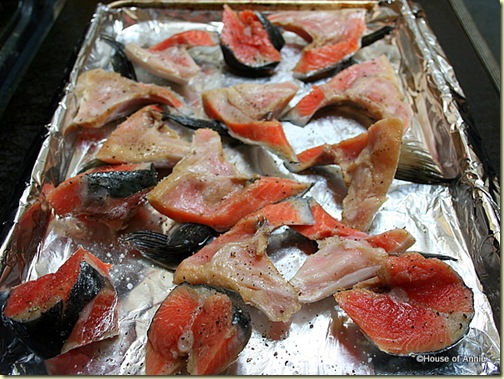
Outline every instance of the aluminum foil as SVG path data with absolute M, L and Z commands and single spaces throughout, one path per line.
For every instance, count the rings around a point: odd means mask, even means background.
M 397 357 L 383 353 L 373 346 L 331 298 L 304 306 L 288 324 L 273 323 L 252 307 L 253 334 L 237 361 L 225 372 L 230 375 L 368 375 L 495 374 L 500 372 L 500 336 L 497 328 L 500 318 L 500 229 L 499 188 L 494 178 L 489 177 L 467 138 L 467 129 L 471 127 L 460 108 L 463 93 L 443 52 L 416 4 L 401 0 L 376 3 L 371 1 L 271 3 L 263 8 L 268 12 L 283 8 L 361 6 L 368 8 L 368 32 L 387 24 L 397 27 L 392 35 L 359 51 L 353 59 L 358 62 L 386 53 L 401 78 L 403 89 L 414 111 L 413 123 L 404 137 L 404 144 L 428 157 L 430 170 L 426 171 L 420 162 L 408 162 L 420 174 L 447 180 L 436 184 L 413 183 L 407 180 L 394 180 L 386 201 L 374 220 L 370 234 L 375 234 L 394 228 L 406 228 L 417 240 L 411 250 L 452 256 L 457 260 L 450 263 L 474 292 L 476 313 L 466 337 L 453 348 L 439 354 L 410 357 Z M 147 329 L 157 308 L 173 286 L 171 272 L 159 267 L 135 254 L 118 239 L 116 234 L 90 222 L 52 216 L 39 197 L 42 189 L 74 175 L 91 159 L 104 139 L 82 141 L 75 135 L 63 137 L 63 129 L 75 110 L 74 87 L 79 73 L 99 66 L 110 71 L 113 49 L 98 37 L 104 32 L 119 41 L 150 45 L 180 31 L 197 28 L 219 32 L 222 3 L 210 2 L 180 3 L 137 2 L 98 6 L 71 74 L 65 94 L 48 128 L 48 134 L 34 168 L 32 178 L 20 202 L 16 223 L 2 245 L 0 288 L 6 290 L 19 283 L 57 270 L 79 245 L 113 265 L 111 275 L 119 295 L 119 336 L 96 344 L 96 354 L 79 366 L 69 354 L 60 356 L 69 374 L 144 375 L 143 363 Z M 243 172 L 288 177 L 296 180 L 314 183 L 308 195 L 313 197 L 335 216 L 341 215 L 340 203 L 345 190 L 337 167 L 328 167 L 305 174 L 291 174 L 275 156 L 258 147 L 224 144 L 226 155 Z M 290 71 L 299 52 L 295 35 L 286 34 L 287 44 L 282 50 L 283 60 L 273 76 L 266 79 L 245 79 L 222 71 L 220 49 L 195 49 L 191 52 L 204 71 L 186 87 L 172 87 L 196 108 L 201 106 L 197 95 L 203 90 L 228 86 L 247 81 L 263 82 L 291 80 Z M 285 123 L 286 135 L 296 151 L 322 143 L 338 142 L 364 130 L 362 124 L 347 116 L 326 112 L 302 128 Z M 306 258 L 307 244 L 287 228 L 281 228 L 271 236 L 268 254 L 285 277 L 290 278 Z M 8 367 L 8 374 L 55 373 L 55 361 L 44 362 L 29 352 L 19 348 L 19 342 L 9 334 L 2 337 L 4 367 Z M 138 68 L 139 81 L 169 85 Z M 323 79 L 315 84 L 298 82 L 300 89 L 292 104 Z M 236 6 L 262 9 L 263 3 L 233 2 Z M 165 231 L 174 223 L 165 217 L 158 228 Z

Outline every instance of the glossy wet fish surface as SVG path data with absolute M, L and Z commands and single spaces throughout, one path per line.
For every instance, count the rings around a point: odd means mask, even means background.
M 269 20 L 258 12 L 254 12 L 249 10 L 239 11 L 235 11 L 229 6 L 225 4 L 222 19 L 223 29 L 220 35 L 220 41 L 224 59 L 230 68 L 246 75 L 257 75 L 270 74 L 276 66 L 280 63 L 281 57 L 279 50 L 283 44 L 283 39 L 280 33 L 274 30 L 274 26 L 270 24 Z
M 229 290 L 202 285 L 194 285 L 183 283 L 172 289 L 155 314 L 149 329 L 145 363 L 147 375 L 170 375 L 186 371 L 192 375 L 217 375 L 224 371 L 237 357 L 240 352 L 247 343 L 251 335 L 251 321 L 250 316 L 243 302 L 238 294 Z
M 299 125 L 304 125 L 314 116 L 317 111 L 331 104 L 344 103 L 350 103 L 359 108 L 358 112 L 366 112 L 375 119 L 380 119 L 397 117 L 402 119 L 404 129 L 409 128 L 412 111 L 406 101 L 400 86 L 398 78 L 386 56 L 382 56 L 353 65 L 338 73 L 327 82 L 319 86 L 313 86 L 311 92 L 300 100 L 288 113 L 285 118 Z
M 148 192 L 157 182 L 157 174 L 152 165 L 140 163 L 141 164 L 127 164 L 101 167 L 81 173 L 62 182 L 47 194 L 47 202 L 57 215 L 91 218 L 101 221 L 113 228 L 120 228 L 129 219 L 144 200 Z
M 191 152 L 175 166 L 172 173 L 161 181 L 147 196 L 149 203 L 160 212 L 172 218 L 178 222 L 193 222 L 209 226 L 218 231 L 225 231 L 232 227 L 242 217 L 264 206 L 303 192 L 308 188 L 307 184 L 282 178 L 262 177 L 248 177 L 241 174 L 234 165 L 226 161 L 223 152 L 220 137 L 216 132 L 206 129 L 196 130 Z
M 179 136 L 179 134 L 164 121 L 163 112 L 161 108 L 153 105 L 149 105 L 140 109 L 115 128 L 101 147 L 96 156 L 99 160 L 111 164 L 138 163 L 152 163 L 157 167 L 173 167 L 189 150 L 190 143 Z
M 112 48 L 113 59 L 103 68 L 94 55 L 75 81 L 60 132 L 68 169 L 52 166 L 57 157 L 50 157 L 37 202 L 21 220 L 14 249 L 36 260 L 6 274 L 41 278 L 13 288 L 2 309 L 2 320 L 43 361 L 49 374 L 104 374 L 165 375 L 318 374 L 381 373 L 378 360 L 406 366 L 412 356 L 442 352 L 464 341 L 478 312 L 475 282 L 465 282 L 466 262 L 461 260 L 449 223 L 440 216 L 441 229 L 428 228 L 433 196 L 443 196 L 447 190 L 398 179 L 407 139 L 415 137 L 423 117 L 412 105 L 413 92 L 408 89 L 392 26 L 377 30 L 389 19 L 369 19 L 373 12 L 360 8 L 325 11 L 283 11 L 241 6 L 224 5 L 219 11 L 195 11 L 186 22 L 175 22 L 177 11 L 169 9 L 159 19 L 143 21 L 152 11 L 139 11 L 140 19 L 128 18 L 124 30 L 102 37 L 98 46 Z M 128 59 L 136 74 L 127 76 L 116 59 Z M 416 191 L 428 200 L 416 203 L 410 197 Z M 44 342 L 55 333 L 59 336 L 45 348 Z M 38 245 L 27 240 L 40 233 Z M 59 271 L 52 260 L 65 262 Z
M 385 292 L 360 288 L 339 292 L 335 296 L 338 303 L 380 349 L 391 354 L 410 355 L 442 351 L 457 343 L 467 332 L 474 313 L 473 293 L 453 269 L 448 264 L 436 259 L 427 259 L 413 252 L 396 257 L 390 257 L 385 267 Z
M 80 76 L 75 90 L 78 101 L 76 114 L 72 122 L 66 129 L 70 130 L 75 127 L 94 128 L 99 128 L 111 121 L 125 116 L 145 105 L 158 102 L 169 105 L 175 108 L 182 108 L 184 104 L 180 96 L 168 88 L 152 84 L 139 83 L 115 73 L 106 71 L 102 69 L 96 69 L 85 72 Z
M 248 144 L 263 146 L 287 161 L 292 162 L 297 160 L 294 151 L 287 138 L 282 124 L 277 119 L 298 90 L 298 86 L 293 81 L 273 84 L 244 84 L 226 88 L 215 89 L 207 91 L 202 94 L 202 100 L 205 111 L 208 116 L 224 123 L 232 136 Z
M 357 52 L 361 45 L 361 40 L 366 28 L 365 20 L 366 10 L 358 9 L 346 9 L 331 11 L 293 11 L 275 12 L 268 17 L 272 23 L 288 31 L 296 33 L 307 41 L 308 45 L 303 48 L 300 58 L 293 70 L 295 77 L 304 80 L 320 76 Z
M 26 282 L 12 289 L 2 309 L 2 321 L 9 326 L 22 341 L 41 357 L 48 359 L 73 349 L 100 340 L 113 337 L 119 333 L 118 329 L 116 309 L 117 295 L 109 276 L 109 267 L 84 249 L 79 249 L 56 273 L 43 276 L 37 280 Z
M 124 51 L 130 60 L 152 74 L 178 84 L 186 84 L 202 70 L 187 51 L 188 48 L 199 46 L 215 46 L 216 42 L 211 34 L 205 31 L 199 30 L 190 30 L 185 32 L 175 34 L 164 40 L 154 45 L 147 48 L 134 44 L 127 44 Z

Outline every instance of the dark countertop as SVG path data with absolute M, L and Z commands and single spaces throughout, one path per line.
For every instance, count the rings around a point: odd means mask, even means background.
M 87 0 L 68 0 L 32 62 L 24 74 L 13 97 L 0 118 L 0 215 L 1 225 L 8 227 L 16 209 L 19 199 L 27 181 L 45 133 L 44 127 L 50 120 L 61 94 L 67 78 L 69 69 L 72 65 L 98 2 Z M 495 87 L 454 12 L 448 0 L 417 0 L 425 12 L 426 17 L 454 69 L 459 82 L 465 93 L 470 114 L 474 120 L 476 131 L 473 143 L 482 147 L 481 158 L 486 162 L 488 157 L 488 171 L 500 173 L 500 92 Z M 496 14 L 496 23 L 500 18 L 500 14 Z M 0 241 L 5 236 L 0 234 Z

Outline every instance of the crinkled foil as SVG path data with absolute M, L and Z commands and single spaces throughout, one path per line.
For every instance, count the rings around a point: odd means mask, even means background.
M 414 3 L 398 0 L 377 3 L 370 1 L 273 2 L 263 8 L 268 11 L 290 7 L 316 7 L 365 6 L 368 10 L 368 30 L 373 31 L 384 25 L 395 25 L 395 34 L 360 50 L 354 58 L 357 62 L 385 53 L 401 77 L 403 89 L 414 110 L 413 124 L 404 137 L 404 146 L 416 147 L 428 156 L 431 167 L 427 172 L 420 162 L 409 162 L 420 178 L 432 175 L 448 180 L 431 184 L 414 183 L 407 180 L 394 180 L 387 200 L 375 218 L 370 235 L 394 228 L 406 228 L 417 240 L 411 250 L 453 256 L 457 261 L 449 262 L 474 292 L 475 314 L 466 337 L 452 349 L 434 355 L 400 357 L 384 354 L 372 345 L 331 298 L 304 306 L 288 324 L 273 323 L 252 307 L 253 331 L 250 341 L 226 373 L 232 375 L 303 375 L 384 374 L 417 375 L 448 374 L 500 374 L 500 336 L 497 328 L 500 318 L 500 189 L 494 178 L 488 176 L 483 165 L 471 147 L 467 131 L 471 126 L 461 109 L 463 94 L 452 69 L 421 11 Z M 63 137 L 61 131 L 75 109 L 73 91 L 78 75 L 85 70 L 100 67 L 111 70 L 112 48 L 98 38 L 103 32 L 124 43 L 154 44 L 174 33 L 192 28 L 220 31 L 222 2 L 180 2 L 98 5 L 70 77 L 66 92 L 48 128 L 48 133 L 33 171 L 32 179 L 21 200 L 15 224 L 1 248 L 0 289 L 6 290 L 19 283 L 54 271 L 81 245 L 103 260 L 113 264 L 111 274 L 119 296 L 119 336 L 96 344 L 97 355 L 90 358 L 84 366 L 77 366 L 70 356 L 61 356 L 70 374 L 144 375 L 143 364 L 146 334 L 151 318 L 172 287 L 172 273 L 132 253 L 118 240 L 115 234 L 86 221 L 51 217 L 50 212 L 39 200 L 41 189 L 76 174 L 99 147 L 100 141 L 82 143 L 76 138 Z M 337 167 L 324 167 L 303 175 L 289 173 L 277 158 L 258 147 L 226 145 L 226 156 L 245 172 L 282 176 L 313 183 L 309 195 L 316 199 L 333 215 L 338 216 L 344 189 Z M 202 66 L 204 74 L 191 82 L 187 88 L 175 87 L 193 106 L 199 106 L 197 94 L 202 90 L 233 85 L 247 80 L 276 81 L 292 80 L 289 73 L 300 50 L 288 47 L 282 50 L 283 60 L 273 77 L 266 79 L 245 79 L 226 73 L 215 63 L 222 60 L 219 49 L 196 49 L 191 52 Z M 339 141 L 362 131 L 364 127 L 351 118 L 327 112 L 302 129 L 285 122 L 286 135 L 296 151 L 322 143 Z M 268 253 L 286 278 L 290 278 L 305 259 L 307 249 L 303 240 L 285 227 L 271 235 Z M 20 348 L 16 339 L 9 335 L 2 335 L 3 368 L 8 367 L 7 374 L 53 373 L 50 362 L 44 362 Z M 138 79 L 168 85 L 142 71 L 137 70 Z M 300 89 L 293 104 L 315 83 L 299 83 Z M 240 7 L 258 7 L 266 3 L 233 2 Z M 296 35 L 287 35 L 287 46 L 296 46 Z M 160 227 L 167 230 L 172 223 L 167 218 Z

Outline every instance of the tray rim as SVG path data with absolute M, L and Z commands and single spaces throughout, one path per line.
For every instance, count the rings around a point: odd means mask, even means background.
M 131 7 L 144 8 L 159 8 L 182 9 L 186 8 L 193 9 L 216 10 L 222 10 L 222 6 L 225 4 L 235 7 L 237 9 L 243 9 L 252 5 L 258 10 L 271 9 L 275 7 L 280 7 L 287 10 L 311 10 L 315 7 L 321 10 L 326 10 L 344 8 L 362 8 L 371 9 L 379 4 L 379 0 L 298 0 L 294 1 L 290 0 L 261 0 L 257 1 L 243 0 L 174 0 L 170 1 L 156 0 L 117 0 L 106 5 L 110 8 L 114 9 Z

